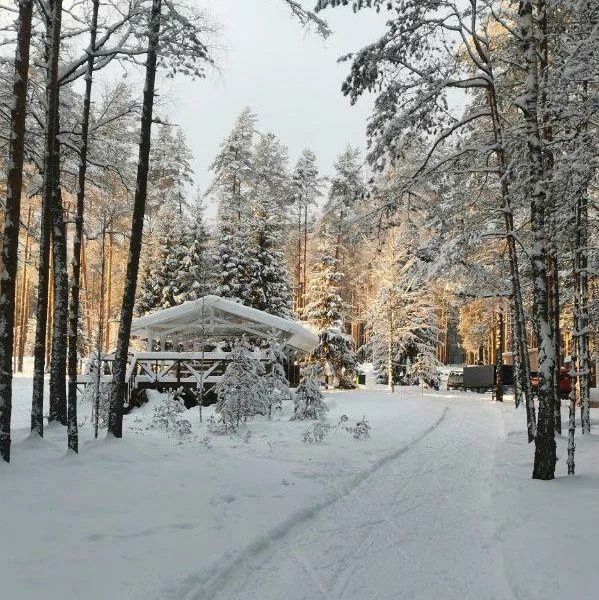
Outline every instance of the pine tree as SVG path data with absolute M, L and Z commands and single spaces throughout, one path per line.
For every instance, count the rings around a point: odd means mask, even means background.
M 23 170 L 25 133 L 25 121 L 33 0 L 20 0 L 19 5 L 19 12 L 17 24 L 17 48 L 15 56 L 13 87 L 13 100 L 10 119 L 10 137 L 8 157 L 8 170 L 6 184 L 6 206 L 2 236 L 0 263 L 3 273 L 0 279 L 0 442 L 0 457 L 8 463 L 10 459 L 12 395 L 12 356 L 14 324 L 15 293 Z
M 182 263 L 179 267 L 180 288 L 179 297 L 180 302 L 197 299 L 213 292 L 213 278 L 214 274 L 209 246 L 210 242 L 210 236 L 204 222 L 204 208 L 200 197 L 191 208 L 191 219 L 184 236 L 185 251 Z
M 263 379 L 263 383 L 268 406 L 268 415 L 271 419 L 273 408 L 280 409 L 282 405 L 282 400 L 290 398 L 289 382 L 286 377 L 284 364 L 287 359 L 282 349 L 277 337 L 276 331 L 270 331 L 268 338 L 268 346 L 266 351 L 265 370 L 266 373 Z
M 311 207 L 315 205 L 318 198 L 322 195 L 321 188 L 322 182 L 318 175 L 318 171 L 315 154 L 310 149 L 304 149 L 297 162 L 291 178 L 291 192 L 294 211 L 296 215 L 297 231 L 296 230 L 297 239 L 294 245 L 294 308 L 296 313 L 300 313 L 305 306 L 307 282 L 307 253 L 308 231 L 308 214 Z
M 237 299 L 244 303 L 248 301 L 251 273 L 249 253 L 249 227 L 248 223 L 249 205 L 249 189 L 254 175 L 253 151 L 256 117 L 249 108 L 245 108 L 237 119 L 231 132 L 221 144 L 219 152 L 210 167 L 215 176 L 207 192 L 215 197 L 218 203 L 215 252 L 214 259 L 216 278 L 216 294 L 224 297 Z
M 160 213 L 168 206 L 173 213 L 183 214 L 188 205 L 186 200 L 187 194 L 187 188 L 193 183 L 193 171 L 191 165 L 192 155 L 184 135 L 180 128 L 169 125 L 161 125 L 153 136 L 150 162 L 148 204 L 149 229 L 152 230 L 156 224 L 152 221 L 156 219 L 160 220 Z
M 221 143 L 219 151 L 209 169 L 215 174 L 207 193 L 216 196 L 219 204 L 219 223 L 230 222 L 230 226 L 239 225 L 246 210 L 249 199 L 248 194 L 248 188 L 253 178 L 254 173 L 253 148 L 255 133 L 256 115 L 247 106 L 238 117 L 231 132 Z
M 335 245 L 339 236 L 330 234 L 329 227 L 322 222 L 317 237 L 318 243 L 307 294 L 307 305 L 301 315 L 319 331 L 319 343 L 312 355 L 312 359 L 319 361 L 323 368 L 327 377 L 335 387 L 354 387 L 353 381 L 355 373 L 356 362 L 353 339 L 345 331 L 345 319 L 347 312 L 347 307 L 341 296 L 341 284 L 345 275 L 339 270 L 339 246 Z
M 250 278 L 246 303 L 253 307 L 278 316 L 288 317 L 290 313 L 292 300 L 288 274 L 281 248 L 282 231 L 289 201 L 289 184 L 287 170 L 287 150 L 273 134 L 260 135 L 254 148 L 253 159 L 254 171 L 250 191 L 251 235 L 249 241 Z
M 249 226 L 244 218 L 236 229 L 230 227 L 228 223 L 224 221 L 219 225 L 216 236 L 215 252 L 213 257 L 216 279 L 216 294 L 223 297 L 235 299 L 245 304 L 249 304 L 250 284 L 253 274 L 252 264 L 249 245 Z
M 148 48 L 146 61 L 144 94 L 142 110 L 138 164 L 128 260 L 127 269 L 122 301 L 121 316 L 114 362 L 114 373 L 109 412 L 108 433 L 117 438 L 122 438 L 122 427 L 124 403 L 124 392 L 130 336 L 135 300 L 147 196 L 149 161 L 151 146 L 151 130 L 153 118 L 155 82 L 157 69 L 162 10 L 162 0 L 153 0 L 148 26 Z
M 216 406 L 216 411 L 226 432 L 231 432 L 235 431 L 250 418 L 258 414 L 266 414 L 268 409 L 264 385 L 262 380 L 263 368 L 259 361 L 253 358 L 246 342 L 242 340 L 235 344 L 226 371 L 214 390 L 218 399 Z
M 294 410 L 294 414 L 291 418 L 292 421 L 297 420 L 321 420 L 325 418 L 328 411 L 328 407 L 324 401 L 320 386 L 320 382 L 315 378 L 308 376 L 304 376 L 296 388 L 294 398 L 295 403 Z
M 336 238 L 330 234 L 327 224 L 321 223 L 316 235 L 316 247 L 312 263 L 307 293 L 307 303 L 302 313 L 302 317 L 319 330 L 333 326 L 342 327 L 346 312 L 346 307 L 341 296 L 341 288 L 344 275 L 340 270 L 340 261 L 336 254 L 335 242 Z

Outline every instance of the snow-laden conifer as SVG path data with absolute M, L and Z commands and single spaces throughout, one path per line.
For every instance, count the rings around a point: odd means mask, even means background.
M 294 409 L 294 413 L 290 420 L 320 420 L 325 418 L 328 411 L 328 407 L 325 402 L 318 379 L 306 374 L 301 380 L 295 391 L 294 398 L 295 405 Z
M 265 374 L 263 378 L 264 391 L 268 408 L 268 415 L 271 419 L 273 409 L 280 409 L 282 406 L 282 401 L 290 398 L 289 382 L 286 376 L 284 365 L 287 359 L 278 339 L 275 331 L 270 331 L 268 339 L 268 346 L 266 350 L 266 359 L 264 363 Z
M 215 387 L 215 392 L 218 399 L 216 406 L 216 412 L 226 432 L 234 432 L 250 418 L 258 414 L 265 415 L 268 410 L 268 400 L 266 396 L 263 379 L 264 369 L 260 362 L 253 357 L 246 342 L 242 340 L 236 343 L 231 353 L 231 357 L 224 374 Z

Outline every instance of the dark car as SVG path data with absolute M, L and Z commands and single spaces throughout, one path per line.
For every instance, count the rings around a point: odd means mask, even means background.
M 455 390 L 459 390 L 463 388 L 463 372 L 459 371 L 450 371 L 447 381 L 447 389 L 450 390 L 454 389 Z

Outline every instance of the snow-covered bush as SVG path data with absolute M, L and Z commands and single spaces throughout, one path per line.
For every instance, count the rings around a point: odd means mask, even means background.
M 321 443 L 329 433 L 340 430 L 350 434 L 355 439 L 362 439 L 370 437 L 370 425 L 365 416 L 353 425 L 348 425 L 349 421 L 349 417 L 343 413 L 335 426 L 323 421 L 318 421 L 312 424 L 309 428 L 304 431 L 302 440 L 306 443 Z
M 439 375 L 439 368 L 440 364 L 436 357 L 436 355 L 431 352 L 424 351 L 418 354 L 412 366 L 411 373 L 425 384 L 435 389 L 439 389 L 440 376 Z
M 319 335 L 319 342 L 312 354 L 312 358 L 317 361 L 322 365 L 328 380 L 334 387 L 344 389 L 355 389 L 356 359 L 354 348 L 354 342 L 352 337 L 342 331 L 340 327 L 333 326 L 322 331 Z
M 215 387 L 215 392 L 217 396 L 216 412 L 224 428 L 224 432 L 231 432 L 235 431 L 250 418 L 258 414 L 268 414 L 268 405 L 262 376 L 264 371 L 260 362 L 252 358 L 246 343 L 242 340 L 236 344 L 231 354 L 231 359 L 222 378 Z
M 352 434 L 355 439 L 361 439 L 370 437 L 370 433 L 371 427 L 367 420 L 365 415 L 362 420 L 357 422 L 354 426 L 345 427 L 347 431 Z
M 82 402 L 87 403 L 91 405 L 91 422 L 95 423 L 97 417 L 99 428 L 107 427 L 110 400 L 111 384 L 99 380 L 98 367 L 98 360 L 96 355 L 91 362 L 89 368 L 90 383 L 86 384 L 82 396 Z
M 319 421 L 314 423 L 307 429 L 305 431 L 303 435 L 303 441 L 307 443 L 321 443 L 329 433 L 331 429 L 331 425 L 325 422 Z
M 217 421 L 214 416 L 210 416 L 206 421 L 206 426 L 209 433 L 216 435 L 225 435 L 229 432 L 226 425 L 223 421 Z
M 309 376 L 304 376 L 296 389 L 294 401 L 295 401 L 294 414 L 290 420 L 324 419 L 328 410 L 321 391 L 319 381 Z
M 164 397 L 163 401 L 154 407 L 152 418 L 146 429 L 157 429 L 162 430 L 177 437 L 185 437 L 191 434 L 191 423 L 180 415 L 186 411 L 184 404 L 176 393 L 172 395 L 170 393 Z
M 269 343 L 266 353 L 266 361 L 265 366 L 266 374 L 263 379 L 264 390 L 268 407 L 268 417 L 271 418 L 273 409 L 280 410 L 282 406 L 282 401 L 290 398 L 290 391 L 283 364 L 286 358 L 282 350 L 275 333 L 271 332 L 268 339 Z

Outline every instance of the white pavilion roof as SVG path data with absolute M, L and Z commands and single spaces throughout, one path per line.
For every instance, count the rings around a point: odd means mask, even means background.
M 266 337 L 269 330 L 277 329 L 282 342 L 289 347 L 309 353 L 318 343 L 318 337 L 305 326 L 295 321 L 272 315 L 263 311 L 243 305 L 232 300 L 213 295 L 208 295 L 196 300 L 186 302 L 178 306 L 158 311 L 133 320 L 131 334 L 142 339 L 153 338 L 157 339 L 162 336 L 176 337 L 194 335 L 206 335 L 212 338 L 232 336 L 245 334 Z

